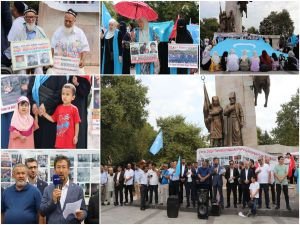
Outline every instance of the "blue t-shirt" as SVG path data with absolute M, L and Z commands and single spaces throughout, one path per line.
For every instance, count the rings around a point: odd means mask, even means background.
M 38 213 L 40 206 L 42 197 L 40 191 L 35 187 L 29 184 L 27 184 L 22 191 L 18 191 L 14 185 L 4 190 L 1 200 L 1 212 L 4 213 L 4 224 L 38 224 Z
M 168 184 L 168 179 L 164 176 L 168 176 L 169 173 L 168 170 L 163 170 L 162 173 L 162 180 L 161 184 L 163 185 Z
M 197 175 L 200 174 L 202 178 L 203 177 L 204 177 L 211 173 L 211 172 L 209 167 L 203 168 L 205 167 L 199 167 L 197 171 Z M 209 178 L 208 178 L 203 182 L 200 181 L 200 186 L 202 185 L 206 186 L 209 185 Z

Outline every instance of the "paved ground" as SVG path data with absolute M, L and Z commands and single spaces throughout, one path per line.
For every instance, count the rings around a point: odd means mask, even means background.
M 299 218 L 295 217 L 284 217 L 260 216 L 245 218 L 241 217 L 237 215 L 223 215 L 216 217 L 211 216 L 206 220 L 200 220 L 195 212 L 184 212 L 180 211 L 178 218 L 168 218 L 167 215 L 166 210 L 154 209 L 146 209 L 145 211 L 141 211 L 136 207 L 124 206 L 122 207 L 106 206 L 101 208 L 101 224 L 214 224 L 212 223 L 219 224 L 299 224 Z

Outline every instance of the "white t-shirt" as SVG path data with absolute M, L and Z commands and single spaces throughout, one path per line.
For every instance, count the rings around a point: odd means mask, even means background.
M 259 183 L 257 182 L 253 183 L 251 183 L 249 187 L 249 188 L 251 195 L 255 193 L 257 189 L 258 191 L 259 188 Z M 259 191 L 256 193 L 255 198 L 259 198 Z
M 267 164 L 263 164 L 263 166 L 258 167 L 255 172 L 259 171 L 260 169 L 260 171 L 257 175 L 257 182 L 260 184 L 264 184 L 269 183 L 269 173 L 271 170 L 270 171 L 270 166 Z
M 156 171 L 154 171 L 151 169 L 149 170 L 148 171 L 149 181 L 149 185 L 158 185 L 159 181 Z M 152 176 L 152 177 L 149 176 L 153 175 Z
M 128 185 L 133 185 L 134 172 L 131 168 L 130 170 L 126 169 L 124 174 L 124 178 L 127 179 L 130 177 L 132 178 L 128 180 L 125 184 Z
M 275 181 L 274 176 L 274 171 L 275 165 L 274 164 L 270 164 L 269 167 L 270 167 L 271 177 L 271 183 L 272 185 Z

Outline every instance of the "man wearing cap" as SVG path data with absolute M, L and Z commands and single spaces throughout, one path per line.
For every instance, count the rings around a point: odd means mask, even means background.
M 48 37 L 46 35 L 42 28 L 36 25 L 37 15 L 37 11 L 31 8 L 28 8 L 24 13 L 25 22 L 22 27 L 22 28 L 15 36 L 12 41 L 32 40 L 35 39 L 44 39 Z M 36 67 L 34 70 L 34 74 L 43 74 L 43 70 L 42 67 Z M 26 74 L 26 70 L 20 70 L 16 72 L 19 74 Z
M 52 54 L 55 56 L 60 56 L 76 58 L 80 59 L 79 65 L 80 71 L 79 69 L 79 73 L 84 73 L 83 68 L 85 65 L 85 58 L 86 54 L 90 51 L 89 44 L 85 35 L 82 29 L 81 29 L 75 25 L 77 14 L 74 10 L 70 9 L 65 13 L 64 20 L 64 26 L 59 27 L 55 32 L 52 38 L 51 42 Z

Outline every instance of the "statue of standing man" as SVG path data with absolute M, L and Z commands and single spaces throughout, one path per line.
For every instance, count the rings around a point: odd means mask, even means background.
M 242 128 L 244 124 L 244 116 L 242 108 L 240 104 L 241 103 L 236 103 L 236 97 L 235 92 L 231 92 L 229 96 L 229 98 L 230 104 L 227 105 L 224 110 L 224 114 L 227 124 L 225 134 L 226 134 L 224 142 L 225 147 L 226 146 L 241 146 L 243 145 L 242 134 Z
M 210 127 L 210 143 L 211 147 L 220 147 L 222 146 L 223 130 L 223 109 L 220 105 L 218 96 L 214 96 L 213 98 L 212 96 L 212 103 L 210 109 L 209 108 L 208 120 Z

